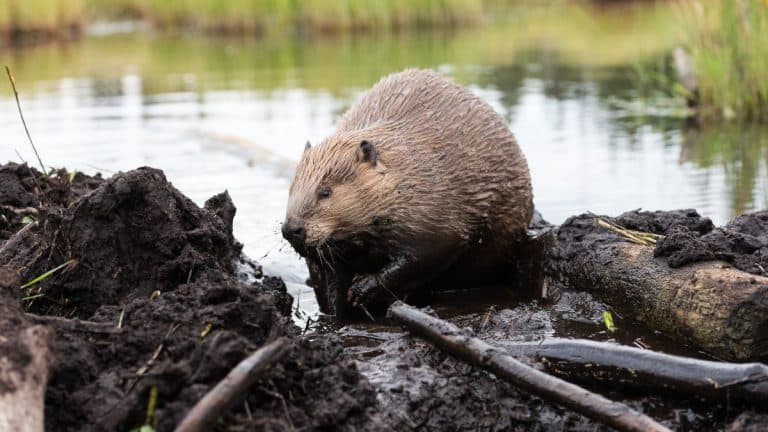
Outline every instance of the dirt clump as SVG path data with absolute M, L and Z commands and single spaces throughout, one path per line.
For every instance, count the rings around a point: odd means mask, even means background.
M 670 267 L 676 268 L 700 261 L 719 260 L 727 262 L 739 270 L 758 275 L 768 275 L 768 211 L 759 211 L 738 216 L 724 226 L 716 228 L 710 219 L 701 216 L 693 209 L 667 211 L 630 211 L 613 218 L 602 216 L 602 218 L 611 221 L 629 229 L 663 235 L 664 237 L 657 242 L 653 256 L 665 258 Z M 591 245 L 630 240 L 600 226 L 595 221 L 595 215 L 583 214 L 568 219 L 557 229 L 558 245 L 554 253 L 561 254 L 567 257 L 571 252 L 575 253 L 586 244 Z
M 768 275 L 768 211 L 759 211 L 738 216 L 725 225 L 704 233 L 693 231 L 684 226 L 673 227 L 657 245 L 654 256 L 666 257 L 670 267 L 680 267 L 690 263 L 709 260 L 719 260 L 727 262 L 740 270 L 759 275 Z
M 235 365 L 266 342 L 283 335 L 293 339 L 290 354 L 251 389 L 246 404 L 239 405 L 218 422 L 216 430 L 357 429 L 376 402 L 374 391 L 352 363 L 344 358 L 330 335 L 304 340 L 289 319 L 291 300 L 281 279 L 262 276 L 258 265 L 242 258 L 241 247 L 231 232 L 235 208 L 227 193 L 216 195 L 202 209 L 169 184 L 161 171 L 148 168 L 117 174 L 86 193 L 69 192 L 69 200 L 42 202 L 43 194 L 22 176 L 24 170 L 14 166 L 4 178 L 17 191 L 10 195 L 26 199 L 12 205 L 28 205 L 39 210 L 36 223 L 27 224 L 0 246 L 0 260 L 17 274 L 16 281 L 27 282 L 57 267 L 57 272 L 23 290 L 13 287 L 27 312 L 115 325 L 107 331 L 72 330 L 53 324 L 52 349 L 56 359 L 51 371 L 46 398 L 46 429 L 53 431 L 98 431 L 127 430 L 144 424 L 149 396 L 156 388 L 158 405 L 151 422 L 159 431 L 172 430 L 185 413 Z M 238 275 L 250 268 L 249 277 Z
M 56 170 L 45 176 L 35 169 L 25 164 L 8 163 L 0 167 L 0 222 L 0 245 L 25 224 L 32 222 L 38 218 L 38 213 L 49 207 L 66 207 L 79 197 L 98 187 L 103 181 L 100 175 L 88 176 L 81 173 L 68 173 L 64 170 Z

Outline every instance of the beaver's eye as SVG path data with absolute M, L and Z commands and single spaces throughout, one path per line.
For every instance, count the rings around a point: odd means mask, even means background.
M 327 188 L 322 188 L 319 192 L 319 198 L 322 199 L 328 198 L 331 196 L 331 192 L 330 188 L 329 188 L 325 187 Z

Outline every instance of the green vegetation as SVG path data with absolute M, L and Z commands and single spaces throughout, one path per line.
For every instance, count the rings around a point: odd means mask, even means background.
M 699 102 L 701 114 L 706 117 L 716 117 L 748 119 L 768 121 L 768 2 L 764 0 L 717 0 L 705 2 L 698 0 L 688 0 L 680 4 L 679 13 L 687 47 L 692 57 L 699 84 Z
M 7 37 L 14 37 L 24 34 L 47 36 L 47 37 L 65 35 L 73 29 L 81 26 L 81 21 L 86 11 L 85 0 L 5 0 L 0 5 L 0 35 Z
M 336 95 L 349 90 L 369 87 L 384 74 L 408 67 L 438 67 L 442 65 L 467 65 L 451 73 L 462 81 L 485 81 L 486 78 L 475 79 L 480 70 L 474 66 L 507 65 L 524 61 L 538 63 L 548 68 L 554 64 L 568 65 L 586 76 L 600 73 L 603 68 L 624 67 L 638 59 L 650 61 L 670 51 L 677 42 L 673 36 L 679 24 L 667 3 L 643 7 L 600 9 L 584 3 L 558 7 L 524 7 L 511 11 L 501 21 L 473 28 L 419 32 L 352 35 L 344 34 L 331 37 L 298 38 L 287 36 L 264 38 L 208 38 L 195 34 L 175 35 L 117 35 L 86 39 L 74 50 L 63 50 L 54 45 L 46 44 L 25 48 L 23 56 L 5 55 L 18 81 L 19 89 L 29 91 L 32 84 L 62 76 L 113 79 L 130 73 L 142 76 L 143 91 L 148 94 L 190 90 L 189 84 L 169 77 L 194 76 L 194 91 L 226 88 L 255 89 L 270 93 L 275 89 L 295 85 L 312 90 L 328 91 Z M 10 85 L 0 86 L 0 94 L 12 94 Z
M 52 36 L 64 29 L 79 27 L 85 19 L 96 20 L 131 18 L 145 19 L 163 28 L 191 28 L 217 33 L 250 33 L 339 32 L 359 30 L 383 30 L 403 28 L 446 27 L 476 23 L 483 18 L 483 0 L 229 0 L 6 0 L 0 7 L 0 32 L 10 36 L 28 33 Z

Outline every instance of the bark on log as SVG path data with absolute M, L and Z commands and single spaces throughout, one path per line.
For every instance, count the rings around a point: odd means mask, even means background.
M 33 325 L 25 318 L 20 306 L 18 296 L 14 296 L 14 289 L 18 289 L 19 283 L 17 275 L 9 269 L 0 268 L 0 431 L 35 432 L 44 430 L 44 397 L 51 358 L 49 347 L 49 330 L 43 326 Z
M 620 381 L 623 385 L 652 389 L 658 392 L 660 388 L 690 394 L 723 398 L 734 396 L 752 402 L 768 402 L 768 366 L 761 363 L 733 363 L 709 361 L 671 355 L 622 345 L 584 340 L 549 338 L 538 342 L 504 343 L 500 344 L 510 355 L 532 357 L 545 360 L 549 370 L 559 376 L 584 380 L 596 379 L 613 382 Z M 591 372 L 585 376 L 585 371 Z
M 177 427 L 175 432 L 201 432 L 211 430 L 216 421 L 224 411 L 240 398 L 257 379 L 288 352 L 290 344 L 287 338 L 279 338 L 261 348 L 242 361 L 221 381 L 200 400 L 188 413 Z
M 562 405 L 621 431 L 669 431 L 665 426 L 623 404 L 613 401 L 535 369 L 516 360 L 501 350 L 463 332 L 456 326 L 399 301 L 390 305 L 387 316 L 401 323 L 415 334 L 424 338 L 442 349 L 490 372 L 539 397 Z
M 768 358 L 768 278 L 740 271 L 723 262 L 709 261 L 673 269 L 662 259 L 653 257 L 654 248 L 627 242 L 611 232 L 600 237 L 574 225 L 585 221 L 576 219 L 562 225 L 558 230 L 556 245 L 550 257 L 548 275 L 573 289 L 587 291 L 628 317 L 660 331 L 682 343 L 699 347 L 719 358 L 730 360 L 759 360 Z

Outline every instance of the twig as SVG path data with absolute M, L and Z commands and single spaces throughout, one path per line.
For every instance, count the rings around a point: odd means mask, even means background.
M 290 344 L 287 338 L 280 338 L 261 348 L 242 361 L 221 381 L 202 398 L 187 414 L 175 430 L 177 432 L 199 432 L 211 430 L 217 419 L 234 403 L 242 396 L 255 381 L 275 363 L 279 361 L 289 350 Z
M 492 346 L 479 339 L 465 334 L 456 326 L 401 302 L 396 302 L 390 306 L 387 315 L 403 324 L 413 333 L 431 342 L 446 351 L 491 372 L 497 376 L 541 398 L 557 403 L 621 431 L 670 431 L 665 426 L 623 404 L 605 398 L 580 387 L 539 371 L 516 360 L 500 349 Z
M 295 428 L 291 419 L 287 403 L 284 397 L 279 393 L 266 389 L 262 389 L 262 391 L 271 396 L 281 401 L 282 407 L 288 424 L 291 431 L 295 431 Z
M 635 243 L 648 246 L 656 244 L 659 239 L 663 238 L 663 236 L 655 233 L 632 230 L 625 228 L 620 225 L 602 218 L 591 212 L 588 212 L 589 215 L 595 218 L 598 225 L 614 232 L 630 240 Z
M 19 114 L 21 120 L 27 136 L 30 143 L 40 165 L 42 170 L 43 175 L 47 175 L 47 172 L 32 139 L 31 135 L 24 117 L 22 109 L 20 105 L 19 95 L 16 87 L 14 78 L 9 67 L 6 64 L 5 68 L 13 90 Z
M 106 334 L 118 334 L 122 332 L 122 329 L 116 328 L 114 324 L 101 322 L 87 321 L 76 319 L 70 319 L 62 317 L 39 315 L 26 312 L 25 316 L 32 321 L 36 323 L 50 326 L 59 329 L 76 332 L 80 332 Z

